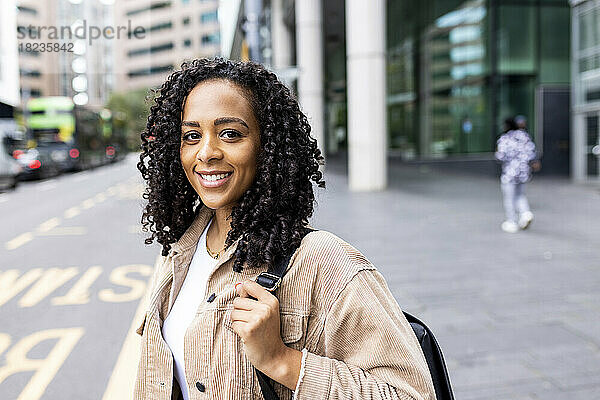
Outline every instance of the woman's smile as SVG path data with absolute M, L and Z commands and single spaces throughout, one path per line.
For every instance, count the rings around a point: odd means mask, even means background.
M 217 172 L 206 172 L 200 171 L 202 172 L 196 172 L 196 176 L 197 176 L 199 180 L 201 185 L 206 188 L 216 188 L 221 186 L 228 182 L 230 177 L 232 176 L 233 172 L 223 172 L 225 173 Z

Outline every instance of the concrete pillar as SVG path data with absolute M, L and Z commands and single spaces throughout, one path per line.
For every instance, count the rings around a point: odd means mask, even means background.
M 571 143 L 570 148 L 571 152 L 570 156 L 571 160 L 571 178 L 576 182 L 580 183 L 585 181 L 587 177 L 587 162 L 586 145 L 585 128 L 586 130 L 585 121 L 585 114 L 578 112 L 573 114 L 572 120 L 571 139 Z
M 245 0 L 244 6 L 246 19 L 245 29 L 246 27 L 246 39 L 250 54 L 250 59 L 255 62 L 259 63 L 263 63 L 262 55 L 260 49 L 260 35 L 259 31 L 260 25 L 259 21 L 262 8 L 262 0 Z
M 303 110 L 308 116 L 312 129 L 312 136 L 316 138 L 320 149 L 324 154 L 324 111 L 323 88 L 323 41 L 321 11 L 321 0 L 296 0 L 295 5 L 297 58 L 298 78 L 298 97 Z
M 372 191 L 385 189 L 387 185 L 387 131 L 385 33 L 385 0 L 346 0 L 347 81 L 349 186 L 351 191 Z
M 292 39 L 290 31 L 284 22 L 284 11 L 283 0 L 271 0 L 271 20 L 273 59 L 273 67 L 277 70 L 290 67 L 292 60 Z

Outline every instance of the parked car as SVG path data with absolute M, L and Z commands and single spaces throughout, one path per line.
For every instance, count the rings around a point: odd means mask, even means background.
M 13 153 L 22 167 L 24 168 L 19 176 L 19 180 L 42 179 L 59 175 L 61 172 L 61 167 L 58 161 L 52 158 L 52 153 L 53 149 L 50 147 L 40 146 L 24 151 L 16 151 Z
M 50 156 L 53 162 L 57 164 L 61 172 L 77 171 L 80 167 L 79 162 L 79 151 L 71 145 L 61 142 L 49 142 L 39 141 L 37 147 L 38 149 L 43 148 Z
M 17 186 L 20 173 L 22 172 L 22 168 L 20 164 L 10 155 L 10 149 L 7 148 L 5 141 L 0 141 L 0 190 L 13 189 Z

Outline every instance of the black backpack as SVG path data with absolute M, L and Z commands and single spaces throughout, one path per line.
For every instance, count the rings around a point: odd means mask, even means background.
M 422 349 L 432 378 L 437 400 L 454 400 L 454 398 L 448 374 L 441 349 L 431 330 L 421 321 L 405 311 L 404 315 L 410 324 Z M 291 254 L 283 258 L 267 272 L 262 272 L 255 281 L 275 295 L 275 291 L 279 286 L 283 277 L 287 271 L 287 267 L 291 258 Z M 255 371 L 265 400 L 280 400 L 273 387 L 272 380 L 256 368 Z M 306 234 L 314 229 L 307 228 Z

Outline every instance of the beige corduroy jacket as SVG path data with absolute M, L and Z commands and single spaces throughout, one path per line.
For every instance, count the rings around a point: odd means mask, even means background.
M 320 230 L 307 234 L 291 259 L 289 269 L 277 293 L 280 304 L 281 336 L 286 346 L 305 351 L 302 375 L 294 397 L 299 400 L 372 399 L 435 399 L 433 384 L 421 348 L 382 276 L 359 251 L 332 233 Z M 207 399 L 258 400 L 263 398 L 253 367 L 244 354 L 241 340 L 232 329 L 230 315 L 235 294 L 234 283 L 255 277 L 267 268 L 245 268 L 240 274 L 232 270 L 235 242 L 223 255 L 208 278 L 206 290 L 197 292 L 204 299 L 192 324 L 186 332 L 184 342 L 186 353 L 185 370 L 190 399 Z M 214 211 L 204 206 L 193 223 L 168 254 L 157 263 L 152 281 L 150 302 L 143 322 L 137 331 L 141 336 L 141 351 L 134 395 L 134 399 L 176 399 L 179 395 L 179 388 L 173 376 L 173 357 L 161 334 L 161 327 L 172 306 L 184 280 L 198 241 Z M 291 399 L 295 393 L 279 383 L 274 383 L 280 399 Z

